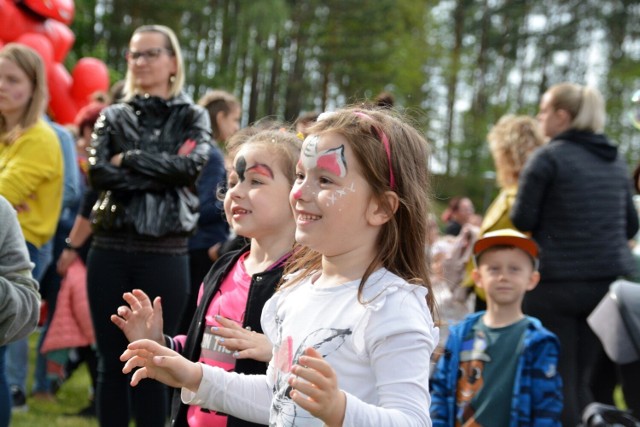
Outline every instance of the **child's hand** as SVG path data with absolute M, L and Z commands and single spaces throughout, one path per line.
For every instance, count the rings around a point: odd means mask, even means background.
M 123 298 L 129 305 L 129 307 L 123 305 L 117 308 L 117 315 L 112 315 L 110 319 L 116 325 L 123 331 L 129 342 L 131 342 L 142 339 L 150 339 L 164 346 L 163 325 L 163 316 L 160 296 L 155 298 L 153 304 L 148 296 L 141 290 L 136 289 L 131 292 L 123 293 Z
M 121 361 L 126 362 L 122 372 L 128 375 L 134 368 L 139 367 L 132 375 L 131 386 L 135 386 L 144 378 L 154 379 L 171 387 L 179 388 L 184 387 L 195 393 L 199 388 L 202 377 L 202 369 L 200 364 L 189 361 L 178 353 L 151 340 L 144 339 L 130 343 L 125 351 L 120 357 Z
M 293 401 L 313 415 L 323 421 L 327 427 L 342 426 L 346 409 L 346 396 L 338 387 L 338 381 L 334 370 L 323 358 L 321 354 L 312 348 L 307 348 L 296 365 L 292 367 L 292 375 L 289 379 L 289 384 L 293 389 L 290 394 Z
M 212 328 L 212 333 L 225 339 L 220 344 L 229 350 L 234 352 L 234 357 L 238 359 L 244 359 L 248 358 L 265 362 L 270 362 L 272 355 L 272 345 L 265 335 L 249 330 L 243 328 L 235 322 L 221 316 L 216 316 L 216 320 L 221 326 Z

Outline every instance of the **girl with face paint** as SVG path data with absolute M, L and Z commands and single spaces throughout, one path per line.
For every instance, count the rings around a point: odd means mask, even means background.
M 271 343 L 262 333 L 260 318 L 263 306 L 274 292 L 284 270 L 284 264 L 291 254 L 294 241 L 295 222 L 288 201 L 301 142 L 293 134 L 280 131 L 264 131 L 255 135 L 239 147 L 229 174 L 224 200 L 224 211 L 231 228 L 239 235 L 250 239 L 249 246 L 223 255 L 214 265 L 206 277 L 198 295 L 198 304 L 188 334 L 174 337 L 163 336 L 161 302 L 157 297 L 153 302 L 140 289 L 123 295 L 128 305 L 119 307 L 117 315 L 112 315 L 112 321 L 121 328 L 130 341 L 146 338 L 176 350 L 189 360 L 244 374 L 264 374 L 272 353 Z M 252 425 L 220 412 L 183 404 L 176 394 L 172 407 L 172 418 L 174 426 L 243 426 Z
M 266 304 L 262 314 L 262 325 L 274 348 L 267 375 L 243 376 L 217 368 L 189 362 L 159 344 L 147 340 L 131 343 L 121 359 L 126 362 L 123 372 L 133 371 L 132 385 L 136 386 L 143 378 L 152 378 L 182 389 L 181 400 L 274 426 L 430 426 L 429 359 L 439 337 L 430 313 L 433 305 L 424 250 L 429 210 L 428 187 L 428 144 L 416 130 L 389 112 L 347 109 L 334 113 L 322 115 L 305 140 L 289 199 L 295 220 L 295 240 L 301 245 L 294 250 L 294 258 L 287 268 L 283 285 Z M 243 218 L 252 209 L 243 204 L 232 212 L 241 227 L 261 229 L 256 218 Z M 247 158 L 245 176 L 254 163 Z

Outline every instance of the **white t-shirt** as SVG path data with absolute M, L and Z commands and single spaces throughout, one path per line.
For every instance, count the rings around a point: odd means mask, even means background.
M 210 408 L 255 422 L 277 426 L 322 426 L 324 422 L 313 417 L 290 400 L 287 380 L 290 375 L 290 370 L 306 347 L 313 347 L 321 353 L 336 372 L 340 389 L 346 393 L 347 403 L 344 426 L 430 426 L 428 381 L 430 356 L 438 340 L 438 333 L 426 304 L 426 288 L 413 285 L 384 269 L 380 269 L 369 278 L 363 294 L 364 305 L 358 302 L 357 292 L 359 280 L 333 287 L 319 288 L 313 285 L 311 276 L 296 285 L 276 293 L 265 305 L 262 316 L 263 330 L 274 345 L 274 354 L 266 376 L 246 376 L 203 365 L 203 379 L 196 395 L 183 388 L 182 397 L 184 402 Z

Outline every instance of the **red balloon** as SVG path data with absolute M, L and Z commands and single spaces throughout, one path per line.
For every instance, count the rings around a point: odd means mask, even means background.
M 31 33 L 27 33 L 20 36 L 15 42 L 28 46 L 35 50 L 41 57 L 44 63 L 46 72 L 49 73 L 52 68 L 52 65 L 54 61 L 53 47 L 49 39 L 41 34 Z
M 73 0 L 22 0 L 22 3 L 29 9 L 37 15 L 55 20 L 69 25 L 73 20 L 75 9 Z
M 109 88 L 109 76 L 107 67 L 103 62 L 95 58 L 86 57 L 80 59 L 75 66 L 72 72 L 72 77 L 73 83 L 71 89 L 71 95 L 76 103 L 78 109 L 83 107 L 91 100 L 91 96 L 98 91 L 107 92 Z
M 35 16 L 26 13 L 16 5 L 14 1 L 10 0 L 0 0 L 0 40 L 6 43 L 16 40 L 20 36 L 29 32 L 39 32 L 35 30 L 41 26 L 42 20 Z
M 57 62 L 63 62 L 72 47 L 75 40 L 75 37 L 71 29 L 64 24 L 50 19 L 45 22 L 43 27 L 44 33 L 51 42 L 53 47 L 54 59 Z
M 53 120 L 61 124 L 73 123 L 76 114 L 78 109 L 74 101 L 71 96 L 71 88 L 72 82 L 71 77 L 64 66 L 57 62 L 48 74 L 49 92 L 50 96 L 49 107 L 51 111 Z

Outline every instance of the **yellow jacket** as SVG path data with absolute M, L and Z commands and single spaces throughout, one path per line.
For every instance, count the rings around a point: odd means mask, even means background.
M 61 210 L 63 191 L 63 160 L 60 144 L 54 130 L 40 118 L 36 124 L 25 131 L 11 144 L 0 143 L 0 195 L 4 196 L 14 207 L 25 206 L 25 209 L 19 209 L 18 219 L 26 240 L 39 248 L 51 239 L 55 231 Z
M 479 239 L 484 233 L 496 230 L 505 229 L 516 229 L 509 217 L 513 205 L 516 199 L 517 191 L 517 186 L 514 186 L 502 189 L 498 195 L 491 204 L 484 215 L 478 236 Z M 467 264 L 465 277 L 463 281 L 463 286 L 474 286 L 476 294 L 484 300 L 485 298 L 483 290 L 475 287 L 474 282 L 471 276 L 471 272 L 474 267 L 473 260 L 470 259 Z

